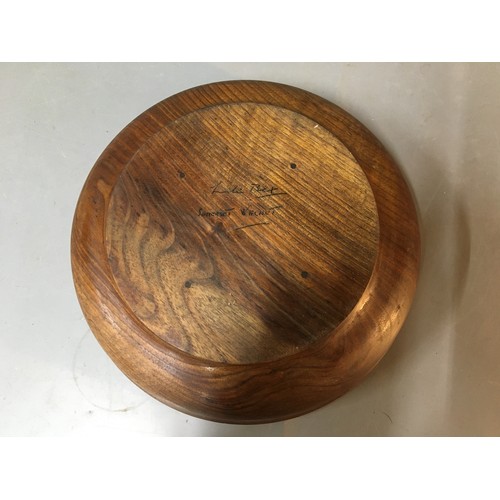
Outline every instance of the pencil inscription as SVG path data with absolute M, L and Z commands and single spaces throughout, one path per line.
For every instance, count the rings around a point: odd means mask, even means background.
M 230 208 L 222 208 L 216 203 L 210 207 L 199 207 L 197 216 L 205 218 L 232 219 L 234 227 L 230 230 L 239 230 L 254 227 L 263 226 L 271 224 L 271 218 L 277 214 L 284 206 L 280 204 L 275 204 L 270 206 L 266 206 L 266 200 L 279 196 L 289 196 L 286 192 L 274 184 L 252 183 L 246 185 L 226 183 L 222 181 L 219 181 L 210 187 L 210 195 L 224 195 L 229 196 L 236 205 Z M 238 202 L 235 200 L 242 198 Z

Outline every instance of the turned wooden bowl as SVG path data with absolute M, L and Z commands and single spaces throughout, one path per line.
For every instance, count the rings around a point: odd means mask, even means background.
M 170 97 L 149 109 L 122 130 L 101 155 L 83 187 L 74 218 L 71 250 L 74 281 L 81 306 L 94 335 L 118 367 L 136 384 L 158 400 L 197 417 L 230 423 L 263 423 L 295 417 L 329 403 L 360 382 L 385 355 L 407 315 L 416 285 L 419 255 L 419 230 L 412 196 L 395 162 L 367 129 L 339 107 L 306 91 L 280 84 L 254 81 L 232 81 L 201 86 Z

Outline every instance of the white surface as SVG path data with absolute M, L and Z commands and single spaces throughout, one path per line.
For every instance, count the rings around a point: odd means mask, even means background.
M 0 64 L 0 436 L 67 435 L 344 435 L 355 436 L 378 435 L 500 435 L 500 317 L 499 296 L 500 258 L 500 65 L 424 64 Z M 268 425 L 244 426 L 218 424 L 193 418 L 162 405 L 133 385 L 111 362 L 95 340 L 80 311 L 72 283 L 69 249 L 71 222 L 77 198 L 92 165 L 111 139 L 143 110 L 174 93 L 206 82 L 243 78 L 269 80 L 296 85 L 339 104 L 370 128 L 398 161 L 415 194 L 421 218 L 423 249 L 420 283 L 412 311 L 397 340 L 375 371 L 358 387 L 325 408 L 293 420 Z

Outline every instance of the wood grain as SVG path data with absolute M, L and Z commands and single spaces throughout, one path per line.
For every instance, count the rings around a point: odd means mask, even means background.
M 418 224 L 411 195 L 396 165 L 379 143 L 359 122 L 331 103 L 299 89 L 266 82 L 243 81 L 212 84 L 192 89 L 162 101 L 129 124 L 105 150 L 88 177 L 76 209 L 72 238 L 72 260 L 75 286 L 84 313 L 97 339 L 122 371 L 152 396 L 180 410 L 203 418 L 236 423 L 268 422 L 300 415 L 328 403 L 362 380 L 388 350 L 408 311 L 416 284 L 419 252 Z

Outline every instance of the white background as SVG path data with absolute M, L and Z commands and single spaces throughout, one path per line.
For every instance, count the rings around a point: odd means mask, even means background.
M 0 436 L 117 436 L 498 436 L 500 432 L 500 318 L 499 295 L 500 257 L 500 64 L 251 63 L 0 64 Z M 115 367 L 93 337 L 81 313 L 73 287 L 70 264 L 70 230 L 77 197 L 94 162 L 113 137 L 142 111 L 172 94 L 199 84 L 230 79 L 264 79 L 295 85 L 335 102 L 368 126 L 399 163 L 413 191 L 419 209 L 423 246 L 420 280 L 414 306 L 393 347 L 372 374 L 357 388 L 333 403 L 311 414 L 281 423 L 255 426 L 224 425 L 196 419 L 164 406 L 138 389 Z

